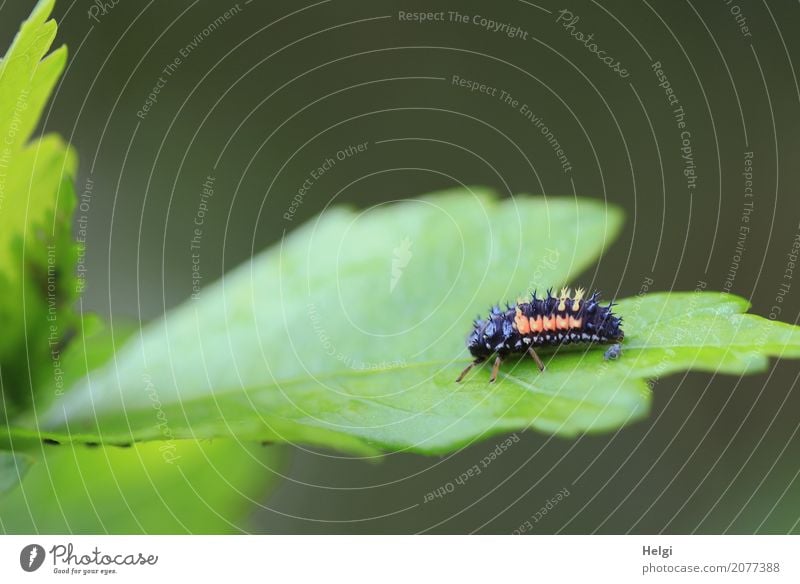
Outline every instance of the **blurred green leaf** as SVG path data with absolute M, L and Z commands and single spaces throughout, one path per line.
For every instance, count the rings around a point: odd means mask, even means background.
M 575 384 L 559 390 L 568 376 L 554 368 L 542 392 L 506 382 L 489 387 L 484 378 L 459 386 L 452 381 L 467 359 L 463 342 L 473 316 L 494 302 L 537 287 L 566 282 L 597 259 L 622 224 L 619 211 L 592 200 L 519 197 L 499 203 L 490 193 L 457 191 L 394 205 L 379 206 L 361 214 L 337 207 L 287 237 L 282 245 L 257 256 L 144 330 L 116 354 L 113 362 L 93 373 L 56 404 L 47 418 L 54 437 L 78 439 L 91 438 L 114 443 L 170 437 L 235 437 L 305 443 L 364 453 L 386 448 L 438 453 L 488 434 L 526 426 L 565 434 L 620 425 L 632 412 L 644 411 L 646 403 L 634 383 L 631 391 L 620 391 L 591 374 L 591 385 Z
M 505 363 L 497 384 L 488 384 L 486 368 L 473 372 L 462 385 L 453 380 L 468 360 L 463 342 L 472 316 L 497 299 L 514 298 L 517 292 L 565 283 L 597 257 L 619 228 L 619 213 L 590 200 L 518 197 L 500 203 L 487 194 L 450 193 L 377 208 L 361 214 L 337 208 L 295 232 L 278 247 L 256 257 L 137 335 L 115 355 L 114 361 L 90 375 L 56 404 L 47 418 L 49 437 L 59 440 L 95 440 L 108 442 L 225 436 L 307 443 L 366 454 L 378 450 L 409 450 L 429 454 L 447 452 L 491 434 L 530 428 L 562 436 L 616 429 L 647 414 L 652 396 L 646 379 L 691 369 L 725 373 L 750 373 L 765 369 L 769 356 L 800 357 L 799 328 L 744 314 L 749 305 L 740 298 L 713 292 L 653 294 L 620 301 L 616 310 L 624 318 L 624 355 L 618 361 L 604 361 L 602 347 L 569 347 L 547 355 L 548 369 L 541 374 L 529 359 Z M 36 431 L 13 430 L 12 436 L 35 438 Z
M 505 364 L 498 384 L 487 384 L 487 371 L 475 371 L 461 386 L 452 380 L 467 361 L 463 341 L 472 313 L 483 312 L 488 304 L 529 288 L 566 283 L 598 255 L 620 226 L 619 213 L 590 200 L 519 197 L 499 203 L 486 193 L 471 195 L 451 193 L 379 208 L 360 214 L 338 208 L 293 233 L 278 247 L 259 255 L 134 337 L 109 364 L 93 373 L 55 405 L 47 419 L 49 437 L 59 440 L 94 440 L 112 443 L 160 439 L 235 436 L 241 439 L 300 442 L 364 453 L 390 449 L 440 454 L 495 433 L 531 428 L 563 436 L 616 429 L 647 414 L 651 397 L 647 379 L 686 369 L 745 374 L 764 369 L 768 356 L 800 356 L 798 328 L 743 314 L 748 304 L 737 297 L 716 293 L 655 294 L 620 301 L 617 311 L 624 318 L 625 354 L 619 361 L 604 361 L 601 346 L 557 351 L 542 374 L 527 360 Z
M 175 443 L 155 442 L 124 449 L 111 447 L 89 448 L 85 446 L 47 446 L 40 452 L 42 459 L 29 473 L 28 478 L 15 490 L 0 499 L 0 531 L 9 534 L 32 533 L 109 533 L 113 534 L 234 533 L 246 529 L 246 516 L 264 494 L 264 490 L 274 477 L 283 455 L 278 449 L 225 441 L 210 443 L 180 441 Z
M 0 135 L 3 139 L 2 144 L 15 150 L 22 149 L 38 124 L 41 113 L 66 64 L 66 47 L 61 47 L 45 58 L 57 33 L 57 26 L 54 20 L 49 20 L 56 0 L 39 0 L 29 18 L 24 22 L 6 54 L 0 61 Z
M 13 454 L 9 452 L 0 451 L 0 499 L 7 492 L 12 490 L 18 485 L 33 462 L 32 458 L 24 454 Z
M 66 49 L 62 47 L 45 58 L 56 33 L 56 23 L 49 19 L 54 1 L 40 1 L 20 30 L 0 64 L 0 287 L 4 291 L 0 301 L 0 320 L 3 324 L 3 333 L 0 337 L 0 372 L 2 376 L 0 411 L 12 416 L 30 407 L 35 398 L 33 389 L 38 388 L 43 380 L 54 378 L 63 342 L 71 333 L 75 323 L 73 307 L 77 292 L 74 269 L 78 249 L 72 237 L 72 215 L 76 201 L 72 183 L 77 164 L 74 152 L 57 136 L 47 136 L 29 143 L 30 137 L 66 63 Z M 39 393 L 40 405 L 52 399 L 52 393 Z

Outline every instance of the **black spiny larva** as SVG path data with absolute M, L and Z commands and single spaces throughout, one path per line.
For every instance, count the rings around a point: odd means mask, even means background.
M 510 354 L 530 354 L 541 371 L 545 367 L 534 348 L 538 346 L 556 346 L 573 343 L 613 343 L 604 356 L 605 360 L 618 358 L 621 352 L 620 343 L 625 335 L 620 327 L 622 319 L 612 313 L 613 302 L 604 307 L 599 304 L 599 291 L 587 297 L 583 289 L 579 289 L 574 293 L 565 287 L 557 297 L 548 290 L 546 298 L 537 298 L 535 291 L 529 301 L 508 305 L 504 311 L 498 305 L 492 308 L 487 318 L 474 320 L 472 331 L 467 340 L 467 346 L 474 360 L 461 373 L 456 381 L 460 382 L 472 367 L 485 361 L 493 354 L 497 354 L 489 382 L 495 381 L 502 360 Z

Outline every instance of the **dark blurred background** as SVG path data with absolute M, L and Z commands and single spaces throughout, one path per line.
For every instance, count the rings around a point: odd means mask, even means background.
M 754 313 L 796 323 L 800 306 L 800 285 L 785 277 L 793 242 L 799 234 L 800 93 L 794 62 L 800 62 L 800 6 L 792 2 L 574 1 L 566 5 L 543 2 L 403 2 L 149 1 L 89 2 L 58 2 L 59 42 L 69 45 L 70 64 L 43 126 L 71 140 L 81 157 L 78 193 L 89 187 L 86 308 L 107 315 L 152 319 L 191 295 L 190 240 L 204 180 L 216 177 L 203 240 L 205 275 L 214 279 L 333 202 L 363 207 L 383 201 L 413 197 L 461 183 L 492 186 L 501 193 L 581 194 L 623 206 L 628 217 L 623 233 L 592 275 L 599 288 L 620 297 L 636 294 L 652 278 L 651 290 L 693 290 L 701 282 L 751 299 Z M 376 465 L 291 449 L 279 485 L 251 510 L 241 529 L 262 533 L 512 532 L 529 520 L 532 533 L 720 533 L 780 533 L 800 531 L 800 461 L 798 363 L 785 360 L 757 377 L 678 375 L 656 381 L 652 416 L 616 433 L 565 440 L 528 432 L 484 473 L 443 498 L 423 504 L 425 494 L 456 478 L 495 447 L 490 440 L 443 459 L 397 454 Z M 348 145 L 369 142 L 368 150 L 327 172 L 309 192 L 291 224 L 282 219 L 291 198 L 320 161 Z M 678 124 L 656 71 L 659 62 L 684 112 L 697 182 L 689 189 Z M 0 2 L 0 38 L 7 45 L 33 2 Z M 572 167 L 566 172 L 547 139 L 519 110 L 522 103 L 544 120 Z M 592 41 L 628 71 L 626 78 L 605 65 L 570 32 L 595 33 Z M 453 84 L 453 75 L 496 88 L 493 96 Z M 520 28 L 516 38 L 482 25 L 478 16 Z M 536 522 L 531 517 L 563 488 L 570 494 Z M 443 21 L 404 21 L 400 13 L 441 12 Z M 745 153 L 752 153 L 753 198 L 745 198 Z M 162 85 L 148 112 L 142 110 L 156 85 Z M 516 107 L 500 99 L 502 91 L 519 101 Z M 743 224 L 751 228 L 737 249 Z M 749 224 L 741 215 L 752 201 Z M 468 15 L 464 24 L 449 13 Z

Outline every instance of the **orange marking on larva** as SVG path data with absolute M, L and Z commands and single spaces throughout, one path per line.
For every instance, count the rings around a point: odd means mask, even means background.
M 573 317 L 569 317 L 569 327 L 573 329 L 580 329 L 582 325 L 582 319 L 580 318 L 577 319 Z
M 530 328 L 529 319 L 522 314 L 521 310 L 518 308 L 516 308 L 515 323 L 520 334 L 529 334 L 531 329 Z
M 556 329 L 556 323 L 555 318 L 548 317 L 544 317 L 543 320 L 543 328 L 544 330 L 555 331 Z
M 556 328 L 560 330 L 565 330 L 569 328 L 569 322 L 568 318 L 557 315 L 556 318 Z
M 530 328 L 532 332 L 536 333 L 540 333 L 543 329 L 543 325 L 541 315 L 536 317 L 530 317 L 529 322 L 530 320 Z

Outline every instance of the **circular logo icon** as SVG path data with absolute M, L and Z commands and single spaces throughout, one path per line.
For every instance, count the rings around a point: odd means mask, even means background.
M 32 572 L 41 567 L 45 559 L 45 551 L 43 547 L 37 544 L 30 544 L 23 548 L 20 554 L 20 564 L 23 570 L 27 572 Z

